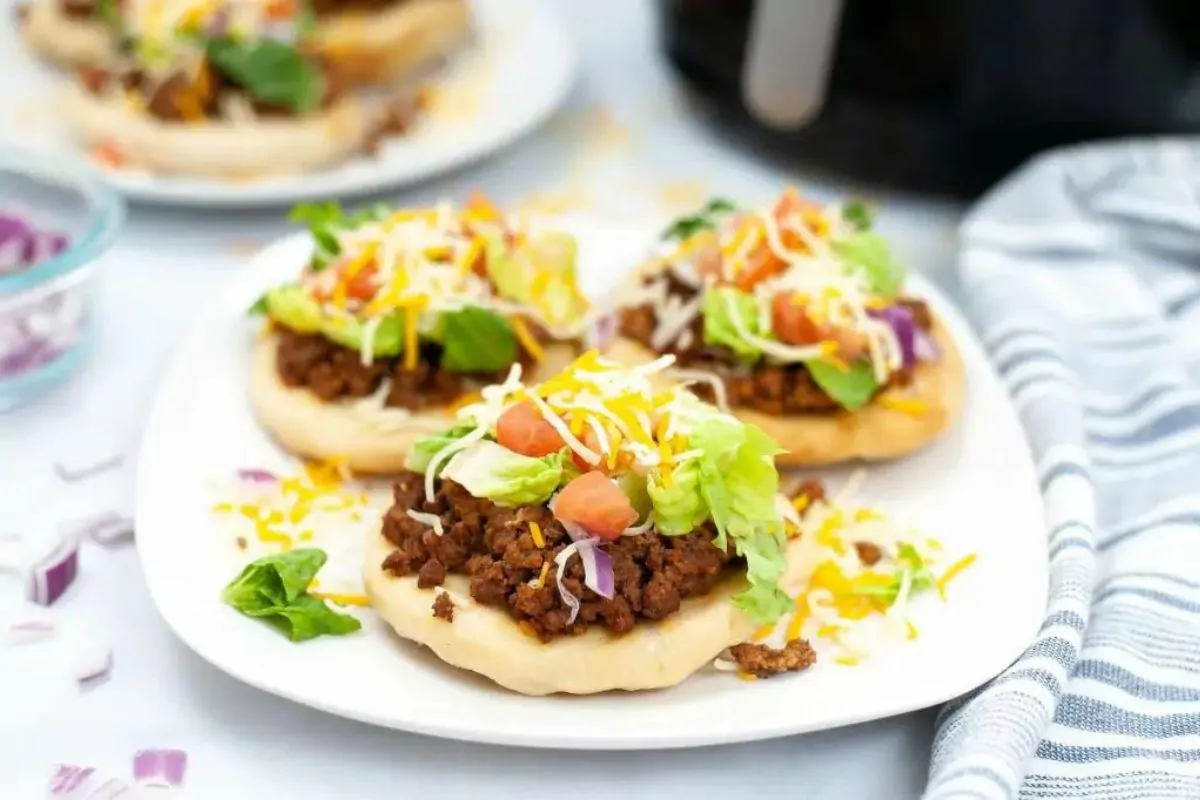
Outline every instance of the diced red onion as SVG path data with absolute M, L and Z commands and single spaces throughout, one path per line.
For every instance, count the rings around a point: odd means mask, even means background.
M 54 637 L 56 628 L 53 623 L 43 620 L 28 620 L 22 622 L 14 623 L 8 626 L 6 641 L 10 645 L 23 645 L 46 640 Z
M 111 511 L 63 523 L 62 529 L 66 534 L 78 539 L 87 539 L 105 548 L 132 541 L 134 536 L 133 520 L 127 517 Z
M 118 467 L 123 463 L 125 458 L 124 454 L 115 454 L 94 463 L 77 467 L 69 467 L 60 462 L 56 462 L 53 467 L 56 475 L 65 482 L 74 483 L 102 474 Z
M 585 584 L 597 594 L 606 599 L 612 599 L 614 592 L 614 574 L 611 556 L 605 551 L 601 549 L 598 543 L 593 543 L 588 546 L 581 545 L 579 550 L 585 572 Z
M 278 482 L 278 477 L 273 473 L 266 470 L 255 468 L 237 469 L 237 475 L 240 480 L 250 483 L 273 483 Z
M 914 334 L 915 326 L 911 311 L 907 307 L 900 305 L 894 305 L 879 309 L 872 309 L 867 312 L 871 317 L 882 320 L 890 326 L 895 334 L 901 351 L 903 368 L 907 369 L 913 365 L 916 359 L 914 351 Z
M 918 361 L 934 361 L 941 357 L 940 349 L 935 341 L 927 332 L 917 327 L 914 332 L 914 352 L 915 356 Z
M 56 546 L 48 553 L 29 567 L 27 590 L 28 599 L 40 605 L 49 606 L 59 599 L 76 578 L 78 569 L 78 542 L 73 537 L 61 536 Z
M 114 778 L 106 781 L 103 784 L 86 796 L 86 800 L 115 800 L 121 797 L 129 796 L 130 786 L 123 781 Z
M 60 764 L 56 766 L 55 773 L 51 778 L 48 790 L 50 797 L 66 797 L 71 795 L 83 786 L 83 785 L 96 770 L 92 767 Z
M 111 648 L 107 643 L 99 641 L 86 642 L 85 647 L 79 652 L 74 665 L 74 675 L 82 690 L 92 689 L 103 683 L 110 677 L 113 667 L 113 653 Z
M 605 350 L 615 337 L 617 332 L 617 316 L 610 312 L 597 318 L 585 333 L 588 349 Z
M 68 238 L 61 233 L 35 230 L 23 217 L 0 211 L 0 275 L 18 272 L 30 268 L 40 262 L 61 253 L 68 246 Z
M 133 759 L 133 777 L 136 782 L 162 786 L 177 787 L 183 783 L 187 762 L 187 753 L 181 750 L 167 749 L 149 749 L 136 752 Z
M 566 566 L 571 555 L 578 550 L 581 542 L 576 541 L 566 547 L 555 557 L 556 571 L 556 582 L 558 591 L 563 603 L 569 607 L 570 611 L 567 622 L 568 626 L 573 623 L 577 617 L 580 607 L 580 600 L 566 588 L 563 582 Z

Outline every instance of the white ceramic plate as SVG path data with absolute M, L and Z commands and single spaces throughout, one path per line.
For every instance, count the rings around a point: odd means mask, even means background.
M 293 276 L 309 251 L 305 236 L 294 236 L 268 247 L 240 276 L 223 301 L 206 314 L 179 354 L 159 393 L 144 439 L 139 470 L 137 517 L 138 547 L 151 595 L 170 627 L 203 658 L 246 683 L 304 704 L 365 722 L 434 735 L 509 745 L 610 749 L 683 747 L 759 739 L 850 724 L 934 705 L 970 690 L 1004 669 L 1032 639 L 1043 616 L 1047 585 L 1047 562 L 1041 504 L 1033 466 L 1013 409 L 961 315 L 925 281 L 913 278 L 914 293 L 928 297 L 959 343 L 968 369 L 965 414 L 943 440 L 913 458 L 870 469 L 862 492 L 870 501 L 921 525 L 949 550 L 978 552 L 978 561 L 951 585 L 950 604 L 916 603 L 920 638 L 853 667 L 820 664 L 806 672 L 747 684 L 725 673 L 697 674 L 677 688 L 652 693 L 540 698 L 518 696 L 451 667 L 396 637 L 367 611 L 363 633 L 297 645 L 221 604 L 218 593 L 240 567 L 230 556 L 227 533 L 211 515 L 211 479 L 245 466 L 279 467 L 288 461 L 256 426 L 245 401 L 248 352 L 255 330 L 243 311 L 266 287 Z M 641 255 L 647 239 L 633 232 L 578 220 L 571 224 L 580 237 L 585 288 L 599 295 Z M 826 476 L 839 482 L 846 470 L 832 470 Z
M 327 171 L 260 181 L 235 182 L 152 175 L 124 170 L 105 170 L 109 182 L 132 198 L 150 202 L 211 206 L 248 206 L 286 203 L 375 192 L 415 182 L 481 158 L 515 141 L 547 118 L 565 98 L 576 73 L 576 53 L 568 33 L 546 0 L 472 0 L 478 42 L 449 64 L 440 91 L 445 106 L 432 112 L 408 135 L 387 140 L 379 154 L 355 159 Z M 0 114 L 0 137 L 26 146 L 78 155 L 82 154 L 54 112 L 50 94 L 59 79 L 32 62 L 32 56 L 21 46 L 4 42 L 16 38 L 12 31 L 0 31 L 0 96 L 6 99 Z

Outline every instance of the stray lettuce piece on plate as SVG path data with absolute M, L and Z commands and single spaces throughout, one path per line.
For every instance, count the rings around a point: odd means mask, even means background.
M 413 445 L 407 457 L 407 469 L 419 472 L 424 472 L 435 455 L 446 447 L 462 438 L 474 430 L 473 426 L 459 425 L 440 433 L 418 439 Z
M 737 208 L 735 204 L 725 198 L 713 198 L 701 209 L 695 213 L 678 219 L 668 226 L 660 236 L 665 240 L 670 239 L 685 240 L 702 231 L 715 229 L 716 217 L 735 211 Z
M 261 558 L 249 564 L 223 591 L 223 600 L 243 614 L 264 620 L 296 642 L 324 635 L 344 635 L 359 630 L 362 625 L 356 617 L 332 611 L 322 600 L 307 594 L 307 588 L 328 557 L 323 551 L 313 548 L 302 548 Z
M 831 243 L 833 251 L 845 261 L 848 271 L 862 273 L 866 278 L 872 292 L 887 297 L 893 297 L 902 286 L 905 276 L 905 270 L 895 259 L 885 239 L 877 234 L 866 231 L 861 231 Z
M 441 368 L 454 372 L 494 372 L 504 369 L 514 362 L 518 355 L 516 338 L 510 323 L 496 313 L 479 307 L 467 306 L 457 311 L 444 314 L 440 333 L 443 349 Z
M 310 111 L 320 106 L 325 90 L 325 79 L 321 72 L 292 45 L 269 39 L 253 41 L 237 41 L 230 39 L 214 39 L 207 42 L 206 56 L 213 66 L 257 100 L 265 104 L 284 107 L 297 112 Z
M 844 369 L 822 360 L 815 359 L 806 362 L 806 366 L 815 381 L 834 401 L 847 410 L 857 410 L 865 405 L 872 399 L 878 388 L 874 370 L 868 362 L 859 360 Z
M 562 452 L 539 458 L 528 457 L 514 452 L 494 442 L 484 440 L 478 442 L 455 454 L 443 470 L 441 475 L 462 485 L 472 496 L 489 499 L 498 505 L 510 507 L 546 502 L 562 482 L 564 457 Z
M 759 325 L 758 302 L 752 294 L 731 288 L 712 288 L 705 293 L 702 310 L 703 320 L 703 336 L 706 344 L 728 347 L 740 359 L 748 363 L 754 362 L 762 356 L 762 352 L 758 346 L 748 340 L 739 332 L 740 328 L 755 336 L 765 336 Z M 735 313 L 740 324 L 734 324 Z

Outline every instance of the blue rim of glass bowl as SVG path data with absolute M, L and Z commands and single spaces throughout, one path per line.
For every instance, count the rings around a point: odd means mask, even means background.
M 85 163 L 64 157 L 49 158 L 29 151 L 5 148 L 0 150 L 0 172 L 18 173 L 38 182 L 56 186 L 80 195 L 88 207 L 87 229 L 79 236 L 73 237 L 64 251 L 28 269 L 0 277 L 0 298 L 37 286 L 88 264 L 103 254 L 113 244 L 125 218 L 126 207 L 122 197 L 106 185 L 97 171 Z

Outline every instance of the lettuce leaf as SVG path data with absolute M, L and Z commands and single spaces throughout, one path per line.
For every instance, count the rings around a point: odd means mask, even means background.
M 752 334 L 758 336 L 767 336 L 759 326 L 758 302 L 752 294 L 731 288 L 711 288 L 705 294 L 702 307 L 704 340 L 706 344 L 728 347 L 738 358 L 747 363 L 752 363 L 761 358 L 762 352 L 756 345 L 744 339 L 732 321 L 732 314 L 736 313 L 743 327 Z
M 700 493 L 718 530 L 716 547 L 724 547 L 731 539 L 739 555 L 746 559 L 749 587 L 733 598 L 734 604 L 759 624 L 771 624 L 791 608 L 791 600 L 778 584 L 786 567 L 784 533 L 774 506 L 779 480 L 773 458 L 783 451 L 773 440 L 755 426 L 743 424 L 730 417 L 714 413 L 711 418 L 698 424 L 688 435 L 688 447 L 701 449 L 704 453 L 698 460 Z
M 650 471 L 646 487 L 655 515 L 655 527 L 658 532 L 667 535 L 678 535 L 690 533 L 710 516 L 708 508 L 700 491 L 700 472 L 696 461 L 687 461 L 673 471 L 669 483 L 664 481 L 658 470 Z
M 350 212 L 345 211 L 336 200 L 316 203 L 302 203 L 295 206 L 289 215 L 289 221 L 306 224 L 314 241 L 314 252 L 309 265 L 315 270 L 323 269 L 340 254 L 340 248 L 335 235 L 337 231 L 351 229 L 366 222 L 382 220 L 395 211 L 394 206 L 386 203 L 378 203 Z
M 261 558 L 249 564 L 223 591 L 222 599 L 244 615 L 262 619 L 295 641 L 302 641 L 322 635 L 344 635 L 358 630 L 362 627 L 358 618 L 333 611 L 324 601 L 307 594 L 308 587 L 328 557 L 323 551 L 313 548 L 302 548 Z
M 325 93 L 326 84 L 324 74 L 293 45 L 270 39 L 239 41 L 231 39 L 213 39 L 206 42 L 205 55 L 213 67 L 259 102 L 297 112 L 310 111 L 320 106 Z
M 441 367 L 451 372 L 494 372 L 506 368 L 516 360 L 518 355 L 516 337 L 510 324 L 504 318 L 489 310 L 472 306 L 467 306 L 457 311 L 444 313 L 440 329 L 440 336 L 443 347 Z
M 735 211 L 737 207 L 733 202 L 723 198 L 712 198 L 705 206 L 693 214 L 679 218 L 670 224 L 661 234 L 661 238 L 665 240 L 674 239 L 682 241 L 704 230 L 714 230 L 718 216 Z
M 879 387 L 872 367 L 869 362 L 861 360 L 854 363 L 845 370 L 821 360 L 810 360 L 804 364 L 815 381 L 834 401 L 847 410 L 857 410 L 871 401 Z
M 539 309 L 551 325 L 561 325 L 573 322 L 584 309 L 576 287 L 577 279 L 578 245 L 574 236 L 560 231 L 547 231 L 536 234 L 510 252 L 505 249 L 502 232 L 484 227 L 479 232 L 485 238 L 487 270 L 501 296 Z M 539 288 L 534 292 L 535 282 Z
M 905 270 L 895 259 L 885 239 L 877 234 L 869 231 L 860 231 L 845 238 L 832 242 L 832 249 L 845 263 L 848 272 L 861 272 L 868 282 L 871 292 L 886 297 L 892 297 L 900 290 L 905 278 Z
M 469 434 L 475 429 L 473 425 L 458 425 L 434 435 L 419 438 L 415 441 L 408 453 L 406 463 L 407 469 L 418 472 L 424 472 L 435 455 L 447 446 Z
M 872 226 L 874 221 L 872 213 L 866 204 L 860 201 L 850 201 L 842 205 L 841 213 L 843 218 L 860 231 L 864 231 L 869 230 Z
M 480 441 L 454 455 L 444 469 L 441 475 L 462 485 L 472 496 L 489 499 L 498 505 L 511 507 L 546 502 L 560 484 L 564 473 L 562 452 L 541 458 L 533 458 L 516 453 L 494 442 Z

